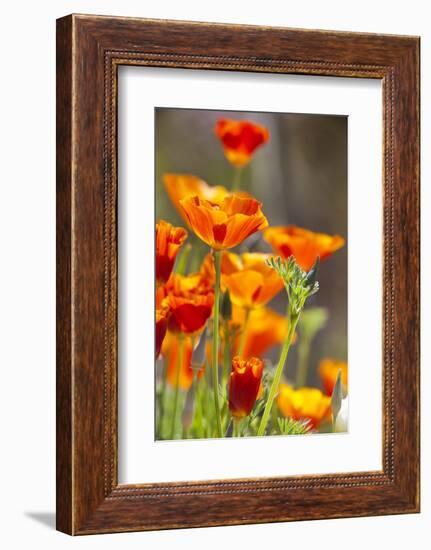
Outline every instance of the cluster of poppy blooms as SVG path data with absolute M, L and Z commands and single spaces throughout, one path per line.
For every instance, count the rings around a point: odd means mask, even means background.
M 288 332 L 288 319 L 268 307 L 268 303 L 284 288 L 284 282 L 268 263 L 271 254 L 260 252 L 235 253 L 230 251 L 259 231 L 278 257 L 287 258 L 293 256 L 301 270 L 309 271 L 318 257 L 322 261 L 345 244 L 342 237 L 313 232 L 296 226 L 270 227 L 261 203 L 248 193 L 211 185 L 194 175 L 170 173 L 163 176 L 166 192 L 183 219 L 186 227 L 175 227 L 165 220 L 159 220 L 156 226 L 156 358 L 163 357 L 166 367 L 164 377 L 173 388 L 189 391 L 194 380 L 199 381 L 205 369 L 215 370 L 213 380 L 215 386 L 216 414 L 219 407 L 218 398 L 224 396 L 232 419 L 249 418 L 258 400 L 264 397 L 263 377 L 265 366 L 263 356 L 268 349 L 283 342 Z M 311 430 L 329 416 L 331 395 L 341 368 L 343 385 L 347 385 L 347 364 L 326 358 L 320 365 L 319 371 L 323 381 L 323 392 L 317 388 L 296 388 L 284 383 L 279 386 L 276 401 L 279 412 L 285 417 L 307 422 Z M 252 122 L 221 119 L 216 124 L 215 130 L 227 159 L 238 171 L 250 161 L 256 150 L 270 139 L 268 129 Z M 178 254 L 192 231 L 209 249 L 196 273 L 186 274 L 174 269 Z M 220 353 L 229 361 L 225 393 L 218 388 L 218 364 Z M 209 326 L 213 334 L 213 342 L 204 342 L 205 352 L 197 361 L 193 360 L 198 343 L 206 336 Z M 215 435 L 225 435 L 220 426 Z

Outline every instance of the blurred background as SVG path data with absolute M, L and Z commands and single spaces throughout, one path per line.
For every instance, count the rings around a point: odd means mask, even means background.
M 246 119 L 265 126 L 270 132 L 269 142 L 258 149 L 250 163 L 242 170 L 241 189 L 249 192 L 263 203 L 263 211 L 270 225 L 284 225 L 291 224 L 318 232 L 342 235 L 347 244 L 321 264 L 318 277 L 321 290 L 307 302 L 307 307 L 318 306 L 327 308 L 329 316 L 326 326 L 316 335 L 310 354 L 308 384 L 320 385 L 317 370 L 320 359 L 328 357 L 347 361 L 347 252 L 348 248 L 347 221 L 347 117 L 330 115 L 248 112 L 158 108 L 155 113 L 156 173 L 156 219 L 165 219 L 174 224 L 184 226 L 183 222 L 167 196 L 162 179 L 164 173 L 171 172 L 197 175 L 211 185 L 222 185 L 230 189 L 235 169 L 225 158 L 221 144 L 213 131 L 218 118 Z M 288 378 L 295 378 L 298 346 L 292 346 L 286 371 Z M 286 294 L 282 292 L 268 305 L 283 315 L 286 307 Z M 261 238 L 253 244 L 253 251 L 272 252 L 270 246 Z M 194 257 L 190 270 L 198 270 L 200 258 Z M 278 350 L 274 349 L 268 356 L 275 362 L 278 358 Z M 193 237 L 189 231 L 189 241 Z

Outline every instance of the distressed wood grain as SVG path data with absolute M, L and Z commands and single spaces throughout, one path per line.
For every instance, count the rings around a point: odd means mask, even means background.
M 57 20 L 57 529 L 70 534 L 78 534 L 283 521 L 418 512 L 419 508 L 419 39 L 414 37 L 123 18 L 73 15 Z M 384 197 L 383 272 L 383 470 L 372 472 L 198 482 L 119 485 L 117 474 L 117 259 L 116 211 L 117 185 L 117 67 L 124 64 L 129 65 L 334 76 L 381 79 L 383 84 L 384 167 L 382 191 Z

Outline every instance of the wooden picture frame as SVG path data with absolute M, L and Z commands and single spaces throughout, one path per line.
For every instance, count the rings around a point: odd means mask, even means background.
M 69 534 L 82 534 L 269 522 L 419 512 L 419 38 L 413 37 L 108 17 L 72 15 L 57 20 L 57 529 Z M 117 274 L 116 235 L 117 67 L 124 65 L 334 76 L 381 79 L 383 86 L 384 167 L 382 192 L 384 196 L 383 275 L 383 470 L 377 471 L 288 477 L 135 485 L 119 485 L 117 475 Z

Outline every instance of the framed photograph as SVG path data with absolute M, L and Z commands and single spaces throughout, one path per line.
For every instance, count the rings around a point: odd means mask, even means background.
M 413 37 L 92 16 L 71 15 L 57 20 L 57 528 L 70 535 L 419 512 L 419 38 Z

